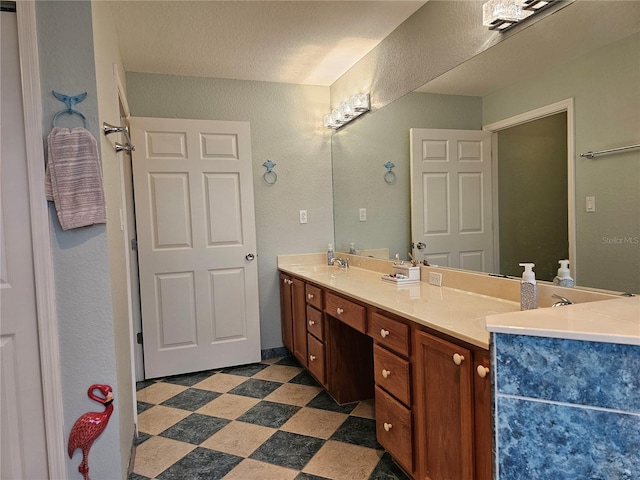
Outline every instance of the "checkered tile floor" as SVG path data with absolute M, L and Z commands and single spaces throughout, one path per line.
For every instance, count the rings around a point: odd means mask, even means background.
M 233 480 L 367 480 L 409 480 L 376 441 L 373 400 L 339 406 L 291 356 L 242 366 L 139 382 L 137 394 L 140 436 L 137 443 L 135 462 L 130 480 L 218 479 Z

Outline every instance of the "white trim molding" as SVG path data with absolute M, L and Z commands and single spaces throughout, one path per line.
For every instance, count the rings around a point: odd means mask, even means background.
M 40 80 L 38 53 L 35 2 L 30 0 L 16 2 L 16 9 L 23 102 L 31 223 L 38 327 L 46 439 L 49 473 L 49 477 L 58 479 L 67 478 L 65 455 L 64 423 L 59 348 L 58 323 L 56 308 L 54 271 L 49 226 L 48 208 L 44 190 L 44 158 Z

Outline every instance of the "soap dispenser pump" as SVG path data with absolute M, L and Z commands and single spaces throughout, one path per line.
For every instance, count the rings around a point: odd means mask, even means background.
M 521 282 L 521 310 L 537 309 L 537 284 L 533 270 L 535 263 L 520 263 L 519 265 L 525 268 Z
M 334 249 L 333 244 L 329 243 L 328 245 L 327 254 L 327 264 L 329 265 L 333 265 L 334 261 Z
M 575 283 L 573 279 L 570 275 L 569 264 L 569 260 L 559 260 L 560 267 L 557 275 L 552 282 L 556 285 L 564 287 L 574 287 Z

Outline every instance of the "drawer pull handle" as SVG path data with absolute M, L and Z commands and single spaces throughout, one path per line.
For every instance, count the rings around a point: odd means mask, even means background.
M 382 371 L 382 375 L 385 379 L 389 377 L 391 375 L 391 371 L 384 369 Z
M 389 334 L 390 332 L 387 330 L 381 329 L 380 334 L 383 337 L 381 338 L 386 338 Z
M 385 431 L 389 432 L 392 429 L 393 425 L 385 422 L 383 425 Z
M 309 326 L 313 326 L 315 323 L 315 321 L 313 320 L 309 320 L 308 322 Z
M 314 298 L 314 295 L 310 293 L 308 294 L 307 295 L 308 299 L 311 300 Z
M 338 307 L 337 310 L 336 309 L 338 315 L 342 314 L 344 311 L 344 309 Z
M 312 362 L 316 360 L 316 356 L 314 355 L 310 355 L 310 361 L 312 361 Z
M 465 360 L 464 356 L 461 355 L 457 353 L 456 352 L 453 356 L 453 360 L 456 365 L 459 365 Z
M 477 373 L 481 378 L 485 378 L 488 373 L 489 373 L 490 369 L 487 367 L 482 365 L 478 365 L 477 369 Z

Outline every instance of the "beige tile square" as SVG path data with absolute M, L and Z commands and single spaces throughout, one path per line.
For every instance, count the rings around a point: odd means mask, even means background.
M 274 402 L 299 406 L 303 407 L 316 396 L 322 389 L 319 387 L 286 383 L 284 384 L 267 396 L 265 399 Z
M 196 411 L 198 413 L 227 419 L 234 420 L 261 401 L 258 399 L 230 394 L 223 394 L 202 407 Z
M 347 419 L 348 415 L 341 413 L 311 408 L 302 408 L 285 423 L 280 430 L 323 439 L 328 439 L 342 424 Z
M 303 469 L 303 472 L 337 480 L 368 479 L 384 452 L 369 448 L 332 441 L 327 441 L 310 461 Z
M 298 367 L 287 366 L 283 365 L 271 365 L 251 377 L 258 379 L 278 382 L 283 383 L 287 382 L 300 373 L 302 369 Z
M 157 405 L 141 413 L 138 417 L 138 426 L 140 431 L 146 433 L 153 435 L 157 435 L 171 426 L 187 417 L 191 412 L 185 410 L 159 405 Z
M 179 460 L 195 448 L 197 446 L 186 443 L 162 437 L 152 437 L 136 447 L 136 452 L 133 471 L 135 473 L 149 478 L 153 478 Z
M 220 430 L 199 446 L 243 457 L 247 457 L 278 430 L 271 428 L 247 423 L 243 422 L 233 421 Z
M 225 480 L 245 480 L 249 479 L 258 480 L 292 480 L 297 476 L 298 472 L 287 468 L 266 463 L 251 459 L 246 459 L 241 462 L 222 479 Z
M 218 373 L 194 385 L 194 388 L 202 389 L 221 393 L 225 393 L 239 385 L 250 378 L 241 376 L 222 373 Z
M 185 386 L 170 384 L 172 383 L 157 382 L 137 392 L 136 395 L 137 400 L 148 403 L 157 404 L 161 403 L 170 398 L 187 389 Z
M 284 357 L 274 357 L 276 358 L 266 359 L 262 360 L 261 363 L 268 364 L 274 364 L 281 360 Z
M 371 400 L 361 401 L 351 413 L 351 415 L 371 419 L 375 419 L 375 403 L 372 398 Z

